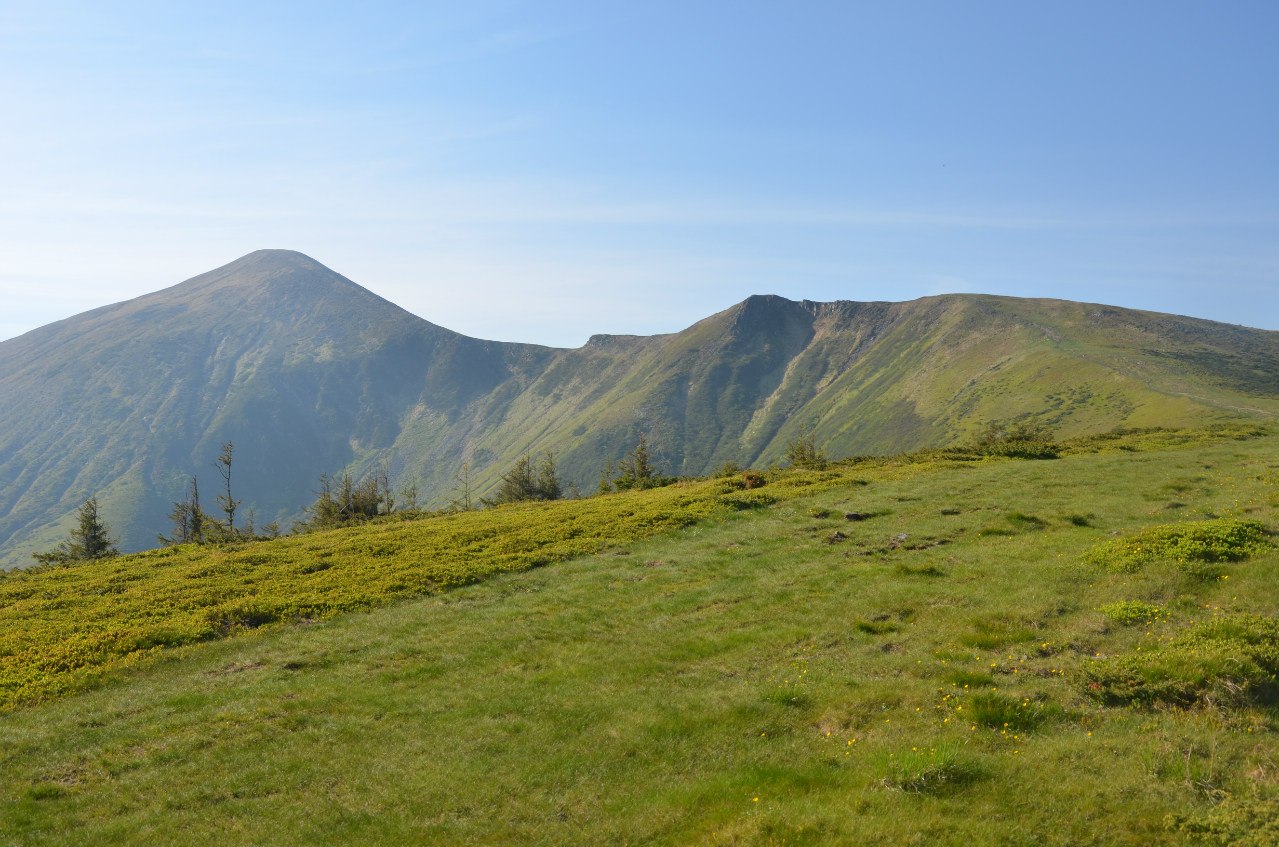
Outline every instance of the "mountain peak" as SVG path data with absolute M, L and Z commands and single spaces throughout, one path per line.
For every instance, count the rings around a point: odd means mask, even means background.
M 807 301 L 802 303 L 774 294 L 753 294 L 721 314 L 728 316 L 737 325 L 759 328 L 796 318 L 809 319 Z
M 754 314 L 772 312 L 794 308 L 798 303 L 782 296 L 774 294 L 754 294 L 749 296 L 732 308 L 742 313 Z
M 242 256 L 225 265 L 153 293 L 86 312 L 36 330 L 5 345 L 5 351 L 31 362 L 44 356 L 61 357 L 66 350 L 91 348 L 100 351 L 143 340 L 172 339 L 212 336 L 223 339 L 223 350 L 234 349 L 237 342 L 227 342 L 234 337 L 252 349 L 263 334 L 304 344 L 331 343 L 356 348 L 399 333 L 426 330 L 435 334 L 449 332 L 413 315 L 299 251 L 266 248 Z
M 222 266 L 153 294 L 120 305 L 126 309 L 157 306 L 199 313 L 253 315 L 326 315 L 329 320 L 358 323 L 390 319 L 421 321 L 404 310 L 303 253 L 285 249 L 262 249 L 244 255 Z
M 784 297 L 774 294 L 753 294 L 742 300 L 742 305 L 778 305 L 795 302 Z
M 307 274 L 333 280 L 341 280 L 355 288 L 360 287 L 344 276 L 308 256 L 293 249 L 256 249 L 252 253 L 248 253 L 220 267 L 174 285 L 174 289 L 185 287 L 201 288 L 211 284 L 220 285 L 251 285 L 268 279 L 297 274 Z
M 279 248 L 257 249 L 222 267 L 271 266 L 281 268 L 302 268 L 332 271 L 321 263 L 309 256 L 298 251 Z

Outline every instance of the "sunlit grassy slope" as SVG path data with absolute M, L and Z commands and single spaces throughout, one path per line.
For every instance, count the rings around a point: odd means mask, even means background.
M 43 667 L 58 683 L 6 690 L 10 699 L 46 698 L 0 716 L 0 844 L 1119 844 L 1275 844 L 1279 767 L 1274 673 L 1279 670 L 1279 554 L 1269 533 L 1279 522 L 1279 436 L 1156 434 L 1084 442 L 1058 460 L 891 460 L 776 477 L 751 492 L 717 480 L 653 492 L 311 536 L 212 554 L 187 551 L 0 578 L 0 657 L 9 667 L 24 643 L 59 649 L 40 622 L 104 632 L 137 618 L 138 636 L 158 630 L 212 641 L 105 656 L 102 673 Z
M 905 303 L 795 302 L 772 296 L 754 296 L 675 335 L 654 337 L 598 337 L 582 348 L 563 352 L 505 407 L 491 406 L 466 434 L 476 455 L 498 459 L 474 465 L 482 483 L 491 483 L 527 450 L 555 449 L 565 476 L 584 486 L 641 431 L 647 432 L 661 465 L 681 474 L 706 474 L 726 460 L 764 464 L 780 460 L 787 445 L 803 427 L 812 427 L 818 442 L 837 454 L 887 454 L 964 441 L 983 421 L 1026 416 L 1070 438 L 1120 427 L 1189 426 L 1241 418 L 1274 419 L 1279 413 L 1279 333 L 1083 303 L 972 295 L 942 295 Z M 426 432 L 410 427 L 401 443 L 403 453 L 444 469 L 447 464 L 419 449 Z

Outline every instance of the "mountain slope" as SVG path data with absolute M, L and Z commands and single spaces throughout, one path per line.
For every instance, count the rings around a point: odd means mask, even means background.
M 1059 461 L 891 459 L 846 464 L 826 472 L 776 471 L 762 489 L 727 494 L 776 497 L 771 507 L 703 510 L 694 528 L 664 532 L 648 517 L 696 514 L 678 503 L 722 504 L 730 478 L 605 497 L 372 525 L 227 549 L 188 548 L 0 577 L 0 688 L 76 672 L 75 652 L 101 662 L 103 641 L 132 652 L 107 673 L 61 689 L 0 719 L 0 844 L 366 845 L 540 845 L 1136 845 L 1272 844 L 1279 798 L 1274 762 L 1279 712 L 1267 674 L 1279 666 L 1279 549 L 1271 541 L 1233 545 L 1221 562 L 1205 544 L 1180 560 L 1116 567 L 1094 554 L 1151 537 L 1151 525 L 1175 521 L 1185 533 L 1279 520 L 1279 437 L 1179 432 L 1076 444 Z M 481 581 L 448 590 L 430 550 L 446 551 Z M 208 642 L 189 626 L 237 622 Z M 566 561 L 554 553 L 595 544 L 602 552 Z M 1128 703 L 1106 694 L 1116 680 L 1134 695 Z M 1248 520 L 1203 520 L 1237 511 Z M 850 508 L 873 517 L 850 523 Z
M 759 465 L 779 460 L 800 427 L 813 426 L 818 442 L 834 455 L 880 454 L 957 441 L 987 420 L 1033 415 L 1070 437 L 1125 426 L 1180 425 L 1241 415 L 1273 418 L 1279 411 L 1279 334 L 1204 321 L 1068 302 L 950 294 L 905 303 L 797 302 L 759 295 L 674 335 L 643 339 L 596 339 L 581 349 L 561 352 L 514 403 L 506 422 L 474 438 L 475 449 L 502 455 L 503 444 L 529 450 L 553 445 L 573 479 L 588 480 L 641 431 L 648 432 L 664 465 L 681 474 L 705 474 L 726 460 Z
M 400 434 L 398 420 L 416 406 L 445 419 L 500 384 L 518 383 L 522 369 L 537 368 L 549 353 L 544 348 L 478 341 L 427 323 L 298 253 L 261 251 L 172 288 L 56 323 L 0 345 L 0 545 L 45 526 L 74 503 L 98 493 L 110 523 L 122 532 L 125 549 L 150 546 L 187 474 L 201 472 L 210 507 L 214 493 L 209 463 L 223 441 L 236 442 L 235 487 L 257 511 L 259 522 L 295 514 L 321 471 L 345 467 L 357 455 L 389 447 Z
M 1239 416 L 1272 418 L 1279 414 L 1279 333 L 1089 304 L 973 295 L 949 295 L 902 303 L 796 302 L 773 296 L 754 296 L 679 333 L 651 337 L 597 336 L 581 348 L 567 350 L 469 339 L 411 315 L 299 253 L 264 250 L 156 294 L 90 312 L 0 343 L 0 564 L 24 564 L 31 549 L 50 546 L 64 533 L 76 506 L 95 493 L 127 550 L 150 546 L 190 474 L 199 473 L 211 505 L 215 478 L 208 463 L 227 439 L 237 444 L 235 491 L 260 521 L 294 518 L 313 496 L 317 475 L 349 468 L 359 474 L 387 461 L 399 480 L 417 482 L 427 503 L 446 504 L 462 462 L 468 462 L 482 494 L 524 452 L 556 451 L 565 480 L 592 491 L 602 469 L 647 432 L 660 463 L 670 472 L 700 475 L 727 461 L 761 465 L 778 460 L 800 427 L 813 426 L 818 442 L 834 455 L 886 453 L 959 440 L 985 420 L 1030 415 L 1074 436 L 1121 426 L 1182 425 Z

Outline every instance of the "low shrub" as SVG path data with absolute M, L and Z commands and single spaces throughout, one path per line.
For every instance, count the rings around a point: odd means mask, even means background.
M 1279 618 L 1248 614 L 1238 614 L 1216 618 L 1189 628 L 1167 644 L 1121 656 L 1092 660 L 1084 665 L 1083 680 L 1086 692 L 1106 705 L 1173 706 L 1219 705 L 1229 706 L 1252 702 L 1266 702 L 1274 699 L 1279 668 Z
M 153 631 L 147 632 L 138 637 L 134 643 L 133 650 L 146 650 L 158 647 L 172 647 L 189 643 L 194 639 L 188 634 L 180 631 L 169 629 L 160 629 Z
M 1272 847 L 1279 842 L 1279 799 L 1256 796 L 1250 797 L 1227 795 L 1219 803 L 1204 812 L 1188 815 L 1170 815 L 1166 821 L 1168 828 L 1190 836 L 1200 843 L 1218 845 L 1222 847 Z
M 206 613 L 206 619 L 217 630 L 227 632 L 239 628 L 250 629 L 274 623 L 282 618 L 281 610 L 277 607 L 268 604 L 248 602 L 250 603 L 235 603 L 228 606 L 211 609 Z
M 1131 626 L 1140 624 L 1147 625 L 1170 620 L 1171 616 L 1169 611 L 1163 607 L 1140 600 L 1116 602 L 1102 605 L 1098 610 L 1116 623 L 1125 626 Z
M 765 507 L 777 502 L 777 498 L 767 493 L 756 491 L 745 492 L 721 495 L 715 499 L 721 504 L 738 511 Z
M 1085 553 L 1084 561 L 1120 572 L 1136 572 L 1152 562 L 1163 560 L 1176 562 L 1182 569 L 1194 576 L 1206 577 L 1220 575 L 1214 566 L 1221 563 L 1243 561 L 1270 545 L 1266 528 L 1258 521 L 1231 519 L 1215 519 L 1202 521 L 1168 524 L 1153 526 L 1132 535 L 1098 544 Z
M 978 434 L 970 448 L 973 452 L 983 455 L 1031 459 L 1050 459 L 1059 457 L 1059 448 L 1054 442 L 1051 429 L 1045 425 L 1027 420 L 1015 421 L 994 421 L 987 424 Z

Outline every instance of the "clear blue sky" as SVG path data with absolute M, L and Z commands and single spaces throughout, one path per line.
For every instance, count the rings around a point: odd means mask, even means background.
M 165 287 L 262 247 L 296 248 L 433 322 L 476 336 L 574 346 L 594 332 L 671 332 L 756 292 L 812 299 L 901 300 L 951 290 L 1091 300 L 1279 329 L 1279 2 L 752 2 L 114 3 L 40 1 L 0 3 L 0 339 L 97 306 Z

